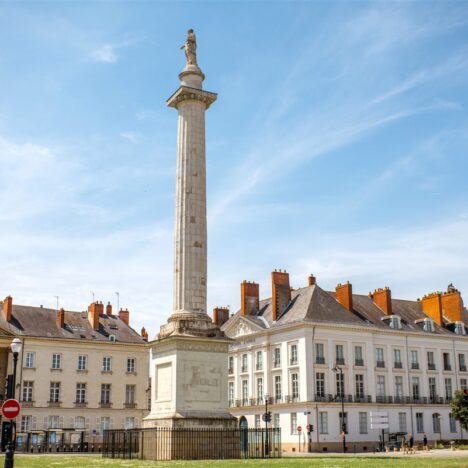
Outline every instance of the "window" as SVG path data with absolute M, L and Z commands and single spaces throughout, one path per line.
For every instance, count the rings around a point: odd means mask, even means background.
M 293 401 L 295 401 L 299 400 L 299 377 L 297 373 L 293 373 L 291 376 L 291 383 L 292 395 Z
M 343 365 L 345 364 L 344 355 L 344 346 L 340 344 L 339 344 L 335 346 L 336 352 L 336 364 L 339 365 Z
M 434 413 L 432 416 L 433 432 L 436 433 L 440 433 L 441 431 L 440 416 L 438 413 Z
M 419 369 L 418 354 L 419 353 L 415 350 L 411 350 L 410 352 L 411 368 L 414 369 Z
M 362 434 L 367 434 L 368 432 L 368 423 L 367 412 L 359 412 L 359 433 Z
M 419 377 L 413 377 L 411 378 L 412 386 L 412 395 L 413 399 L 418 400 L 419 400 L 420 396 Z
M 263 379 L 264 378 L 261 377 L 257 378 L 257 383 L 256 387 L 257 391 L 257 400 L 259 401 L 263 401 L 264 392 L 263 387 Z
M 256 354 L 256 370 L 263 370 L 263 353 L 262 351 L 258 351 Z
M 132 373 L 132 374 L 136 373 L 136 359 L 134 358 L 127 358 L 127 373 Z
M 32 402 L 33 400 L 33 390 L 34 382 L 32 381 L 25 381 L 24 380 L 23 385 L 22 402 Z
M 56 354 L 55 352 L 52 356 L 52 369 L 61 369 L 61 354 Z
M 111 384 L 101 384 L 101 399 L 100 403 L 103 404 L 107 405 L 110 404 L 111 388 Z
M 281 400 L 282 396 L 282 389 L 281 380 L 281 376 L 276 376 L 274 377 L 275 387 L 275 398 L 277 402 Z
M 403 377 L 401 376 L 395 376 L 395 396 L 399 398 L 402 398 L 403 396 Z
M 134 429 L 135 427 L 135 418 L 133 417 L 126 417 L 125 420 L 125 429 Z
M 321 397 L 325 397 L 325 373 L 321 372 L 317 372 L 316 375 L 316 396 Z
M 79 371 L 83 371 L 87 370 L 87 356 L 85 355 L 79 355 L 78 357 L 77 370 Z
M 358 366 L 363 366 L 364 364 L 363 357 L 362 346 L 355 346 L 354 350 L 355 352 L 355 365 Z
M 241 372 L 247 372 L 248 370 L 248 355 L 246 354 L 242 354 L 242 359 Z
M 452 413 L 449 413 L 449 422 L 450 432 L 452 433 L 456 433 L 457 431 L 456 422 L 455 418 L 454 418 Z
M 228 363 L 228 372 L 229 374 L 233 374 L 234 372 L 234 360 L 233 356 L 229 356 Z
M 281 366 L 281 351 L 279 347 L 275 347 L 277 348 L 274 348 L 274 353 L 273 364 L 275 368 Z
M 399 412 L 398 415 L 399 427 L 399 431 L 402 432 L 407 432 L 407 416 L 405 412 Z
M 246 405 L 248 401 L 248 380 L 242 380 L 242 395 L 243 405 Z
M 103 356 L 102 367 L 102 371 L 105 372 L 111 372 L 111 357 L 109 356 L 105 356 L 104 358 Z
M 232 405 L 234 401 L 234 382 L 229 382 L 228 385 L 228 394 L 229 404 Z
M 53 415 L 48 417 L 48 428 L 51 429 L 55 429 L 59 428 L 59 424 L 60 420 L 59 416 L 55 415 Z
M 450 358 L 450 354 L 444 351 L 443 356 L 444 370 L 449 371 L 451 370 Z
M 395 349 L 393 350 L 394 360 L 394 368 L 402 368 L 401 354 L 401 350 L 399 349 Z
M 23 415 L 21 418 L 21 422 L 20 431 L 23 432 L 28 432 L 32 430 L 32 416 L 30 415 Z
M 125 403 L 129 405 L 133 405 L 135 404 L 135 400 L 136 386 L 134 385 L 126 385 L 125 402 Z
M 316 364 L 325 364 L 324 350 L 324 346 L 323 343 L 316 343 L 315 346 L 316 355 L 316 359 L 315 360 Z
M 429 398 L 433 401 L 437 398 L 437 394 L 436 379 L 435 377 L 429 377 L 428 381 L 429 383 Z
M 429 318 L 425 318 L 423 322 L 423 330 L 427 332 L 434 332 L 434 322 Z
M 386 393 L 385 384 L 385 376 L 381 375 L 377 376 L 377 397 L 385 397 Z
M 424 426 L 423 413 L 416 413 L 416 429 L 417 433 L 424 433 Z
M 466 372 L 467 369 L 466 364 L 465 358 L 465 354 L 458 354 L 459 362 L 459 370 L 462 372 Z
M 435 368 L 434 352 L 432 351 L 428 351 L 427 354 L 428 370 L 435 370 L 436 366 Z
M 257 414 L 255 416 L 255 428 L 259 428 L 260 426 L 260 416 L 261 415 Z
M 468 383 L 466 378 L 462 378 L 461 380 L 460 378 L 460 386 L 461 390 L 466 390 L 468 387 Z
M 291 434 L 297 434 L 297 413 L 291 413 L 290 416 L 290 420 Z
M 86 402 L 86 383 L 77 383 L 76 386 L 76 403 L 80 403 L 82 404 Z
M 100 426 L 101 434 L 103 434 L 105 430 L 111 429 L 110 428 L 110 417 L 101 417 L 101 422 Z
M 34 368 L 35 366 L 35 353 L 33 352 L 27 352 L 25 356 L 25 363 L 24 367 L 27 368 Z
M 293 344 L 290 348 L 290 365 L 296 365 L 298 362 L 298 355 L 297 344 Z
M 459 335 L 463 335 L 465 334 L 465 330 L 464 323 L 459 321 L 458 320 L 455 324 L 455 326 L 454 330 L 455 334 Z
M 273 424 L 275 428 L 279 428 L 280 426 L 280 414 L 276 413 L 273 416 Z
M 364 375 L 360 374 L 356 374 L 355 376 L 356 392 L 356 398 L 364 398 Z
M 50 385 L 50 402 L 57 403 L 60 401 L 60 382 L 51 382 Z
M 342 373 L 336 373 L 336 393 L 338 396 L 342 396 L 345 394 L 344 381 L 344 374 Z
M 85 429 L 86 427 L 86 422 L 85 417 L 79 416 L 74 418 L 74 428 L 77 429 Z
M 328 413 L 326 412 L 319 412 L 319 433 L 322 434 L 328 434 Z
M 447 400 L 451 400 L 453 391 L 452 388 L 452 379 L 450 378 L 445 378 L 445 397 Z
M 395 329 L 399 329 L 401 328 L 400 317 L 395 315 L 394 315 L 390 317 L 390 321 L 389 324 L 390 328 Z
M 339 414 L 340 434 L 343 429 L 346 435 L 348 432 L 347 416 L 347 412 L 342 413 L 341 411 Z
M 384 352 L 383 348 L 376 348 L 376 366 L 381 368 L 385 367 L 384 356 Z

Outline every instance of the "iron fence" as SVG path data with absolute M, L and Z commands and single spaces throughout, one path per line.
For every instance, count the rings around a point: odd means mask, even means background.
M 230 429 L 206 428 L 147 428 L 143 429 L 119 430 L 105 430 L 103 438 L 103 457 L 111 458 L 161 460 L 197 460 L 208 459 L 277 458 L 281 457 L 281 430 L 277 428 L 270 428 L 244 429 L 240 428 Z

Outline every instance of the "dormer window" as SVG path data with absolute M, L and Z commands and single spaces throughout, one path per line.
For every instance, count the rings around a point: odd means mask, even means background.
M 426 332 L 434 332 L 434 321 L 429 318 L 425 318 L 423 322 L 423 330 Z
M 463 322 L 459 321 L 458 320 L 455 324 L 454 330 L 455 334 L 460 335 L 464 335 L 465 333 L 465 327 Z
M 395 329 L 401 329 L 401 322 L 400 317 L 396 315 L 392 315 L 390 318 L 389 324 L 390 328 Z

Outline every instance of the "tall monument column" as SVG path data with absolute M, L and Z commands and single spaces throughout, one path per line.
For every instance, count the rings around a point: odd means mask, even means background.
M 210 427 L 223 428 L 236 426 L 236 419 L 230 415 L 228 406 L 227 375 L 228 348 L 231 341 L 224 335 L 207 314 L 207 239 L 205 131 L 205 112 L 216 99 L 216 94 L 201 89 L 204 76 L 196 61 L 196 40 L 193 30 L 189 30 L 183 47 L 186 57 L 186 65 L 179 75 L 180 87 L 167 101 L 168 106 L 178 110 L 175 230 L 174 235 L 174 257 L 173 310 L 166 324 L 162 325 L 157 338 L 151 342 L 151 412 L 143 421 L 143 427 Z

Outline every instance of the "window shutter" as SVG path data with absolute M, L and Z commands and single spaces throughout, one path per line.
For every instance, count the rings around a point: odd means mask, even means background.
M 37 430 L 37 418 L 36 416 L 32 416 L 32 428 L 33 430 Z
M 85 427 L 88 431 L 90 428 L 90 422 L 89 418 L 86 418 L 85 421 Z
M 61 416 L 59 418 L 59 428 L 63 428 L 64 426 L 64 418 L 65 417 Z

